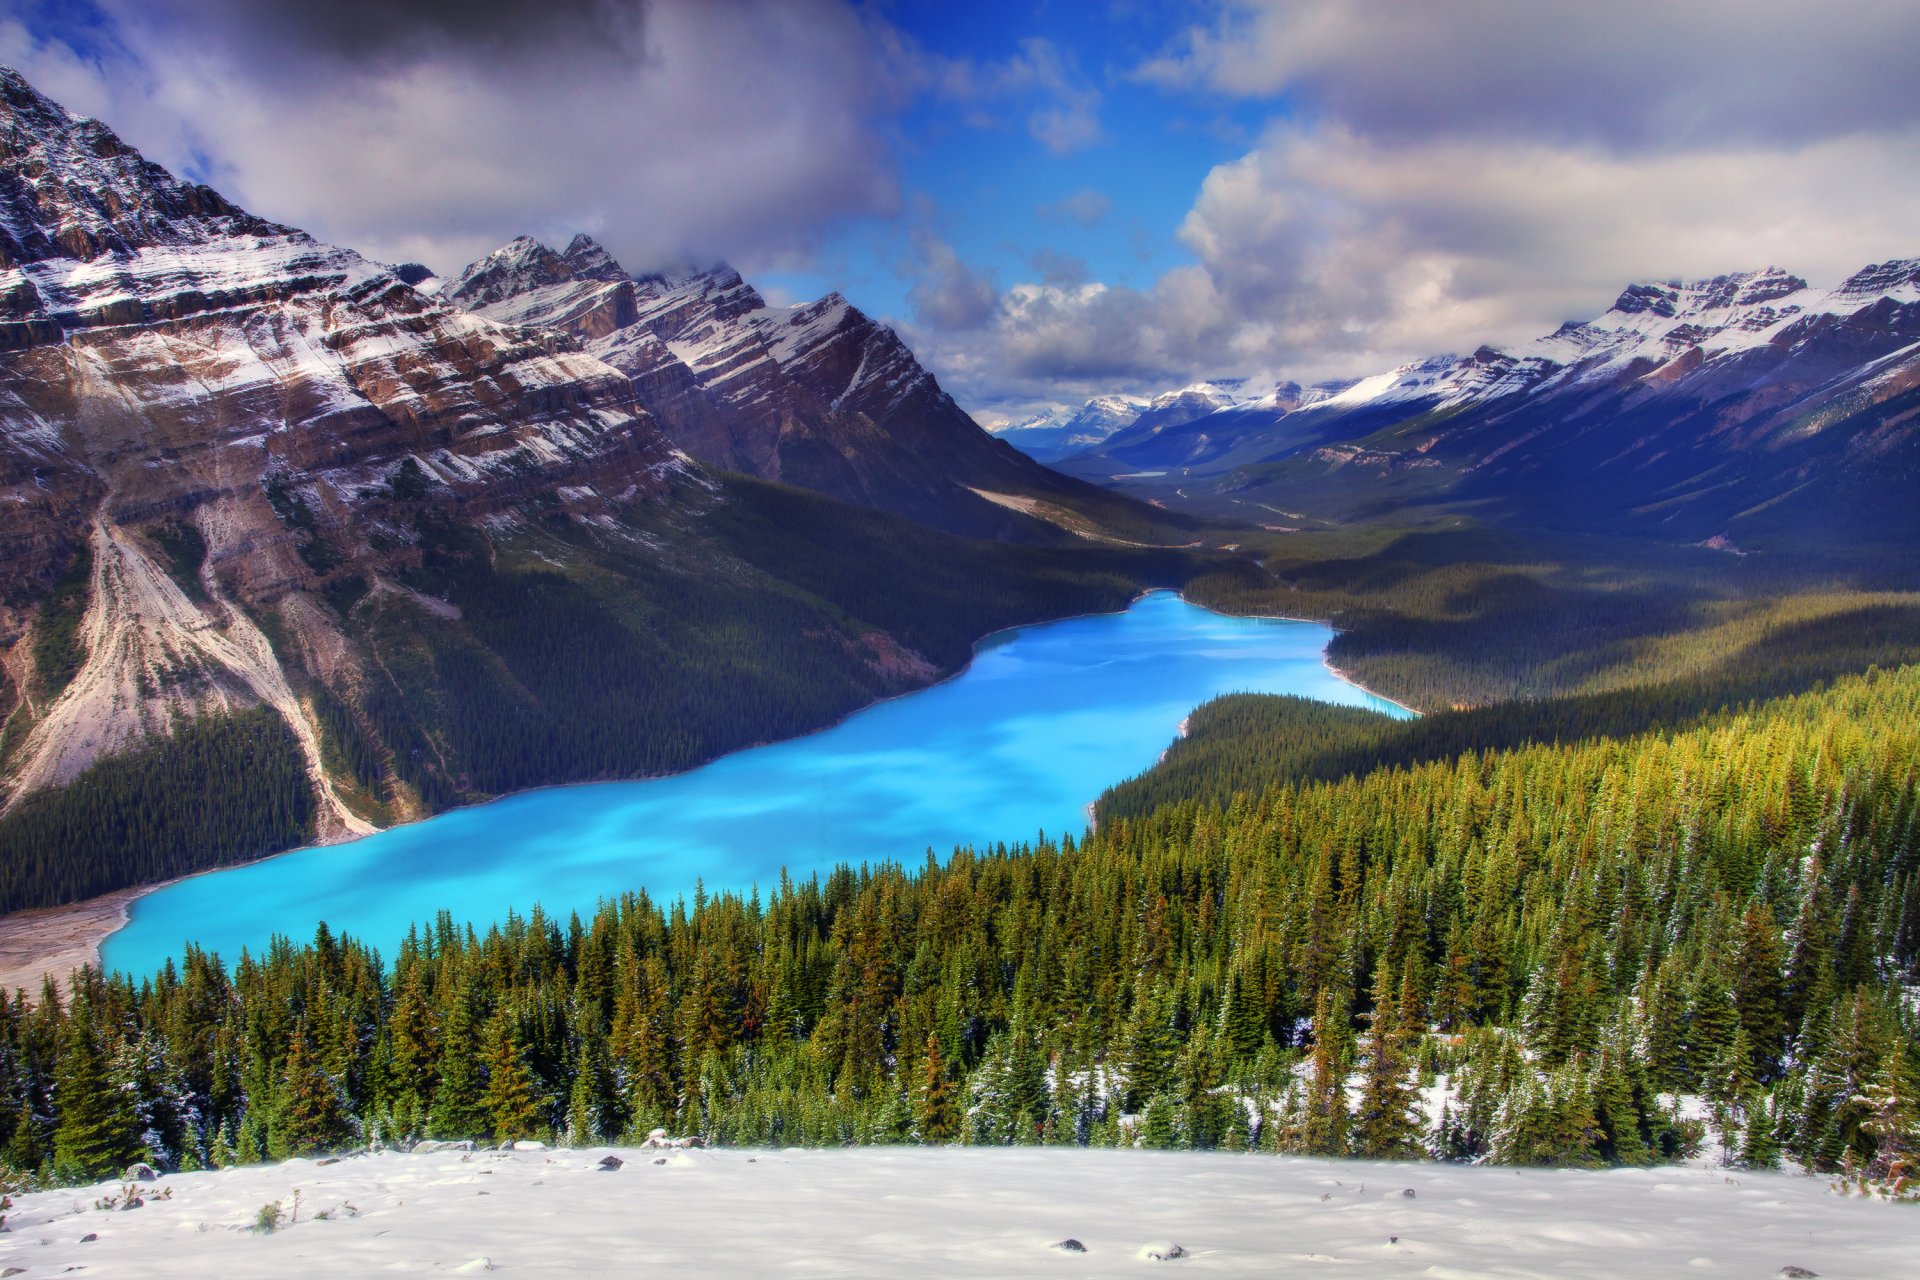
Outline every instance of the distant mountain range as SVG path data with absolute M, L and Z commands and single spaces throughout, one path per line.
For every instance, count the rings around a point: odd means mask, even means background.
M 1097 446 L 1118 430 L 1133 423 L 1149 405 L 1150 401 L 1119 395 L 1095 397 L 1076 408 L 1063 408 L 1037 414 L 1021 421 L 994 428 L 994 435 L 1037 460 L 1048 462 Z
M 1062 469 L 1170 503 L 1287 528 L 1305 518 L 1341 522 L 1382 516 L 1425 503 L 1475 503 L 1489 514 L 1549 526 L 1741 544 L 1788 540 L 1914 542 L 1920 533 L 1920 269 L 1920 259 L 1870 265 L 1828 291 L 1777 269 L 1627 288 L 1606 314 L 1515 348 L 1425 359 L 1370 378 L 1221 398 L 1207 387 L 1176 393 L 1176 411 L 1150 408 L 1091 448 L 1059 460 Z

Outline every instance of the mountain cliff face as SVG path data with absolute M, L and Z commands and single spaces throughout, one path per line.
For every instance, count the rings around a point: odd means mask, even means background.
M 922 685 L 964 659 L 974 636 L 1018 622 L 1123 603 L 1139 583 L 1108 562 L 1086 571 L 945 537 L 887 516 L 706 472 L 669 437 L 661 419 L 724 464 L 864 493 L 875 503 L 960 518 L 956 493 L 995 519 L 1065 539 L 1055 527 L 972 495 L 965 482 L 1082 490 L 983 437 L 946 449 L 945 398 L 894 338 L 838 300 L 777 314 L 728 273 L 635 281 L 588 241 L 555 256 L 523 245 L 466 276 L 453 306 L 420 268 L 388 268 L 256 216 L 147 162 L 100 123 L 75 117 L 0 69 L 0 910 L 84 896 L 318 838 L 327 840 L 524 786 L 682 770 L 724 751 L 817 727 L 873 699 Z M 837 544 L 829 572 L 813 538 Z
M 1912 498 L 1920 484 L 1920 259 L 1870 265 L 1833 290 L 1818 290 L 1778 269 L 1627 288 L 1608 312 L 1514 349 L 1426 359 L 1374 377 L 1304 389 L 1291 385 L 1170 425 L 1140 420 L 1064 466 L 1078 474 L 1110 478 L 1149 469 L 1166 469 L 1188 498 L 1227 511 L 1279 506 L 1342 520 L 1431 499 L 1477 499 L 1518 517 L 1567 526 L 1638 531 L 1683 538 L 1869 537 L 1894 543 L 1920 532 Z
M 616 371 L 551 339 L 504 328 L 423 296 L 373 262 L 253 216 L 145 161 L 99 122 L 74 118 L 9 71 L 0 74 L 0 523 L 0 634 L 16 694 L 5 747 L 11 793 L 70 781 L 97 759 L 167 731 L 173 716 L 258 702 L 273 706 L 294 729 L 323 804 L 323 832 L 366 829 L 332 791 L 311 716 L 302 709 L 261 623 L 269 610 L 290 644 L 309 654 L 345 686 L 358 682 L 339 618 L 315 601 L 330 587 L 351 580 L 380 582 L 418 557 L 397 510 L 430 502 L 472 520 L 513 520 L 528 503 L 553 500 L 585 513 L 659 492 L 681 460 Z M 54 620 L 21 603 L 76 570 L 86 577 L 74 670 L 49 674 L 25 660 Z
M 702 462 L 827 493 L 958 532 L 1035 539 L 1050 531 L 1020 513 L 1051 509 L 1139 518 L 1085 484 L 1060 476 L 982 430 L 939 386 L 896 335 L 835 293 L 805 306 L 773 309 L 730 267 L 632 277 L 595 242 L 580 235 L 562 252 L 522 237 L 467 268 L 440 296 L 502 324 L 555 329 L 577 338 L 585 351 L 630 375 L 639 399 L 677 444 Z

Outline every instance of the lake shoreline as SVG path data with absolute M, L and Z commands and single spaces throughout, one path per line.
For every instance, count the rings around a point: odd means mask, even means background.
M 177 880 L 117 890 L 78 902 L 13 912 L 0 917 L 0 996 L 9 996 L 17 990 L 24 991 L 30 1002 L 38 1003 L 47 978 L 69 986 L 73 973 L 83 966 L 101 967 L 101 945 L 128 922 L 131 905 L 139 898 Z
M 346 846 L 367 836 L 317 842 L 151 884 L 130 886 L 80 901 L 0 914 L 0 995 L 22 990 L 37 1003 L 46 977 L 70 985 L 72 974 L 84 965 L 102 969 L 102 948 L 109 937 L 128 924 L 134 903 L 149 894 L 196 877 L 318 848 Z M 926 685 L 866 702 L 828 723 L 787 739 L 771 739 L 747 744 L 681 772 L 692 773 L 724 758 L 829 731 L 872 708 L 934 688 L 960 678 L 971 669 L 983 648 L 998 635 L 1087 618 L 1125 613 L 1153 593 L 1174 588 L 1150 588 L 1137 593 L 1120 609 L 1091 611 L 998 628 L 977 639 L 966 663 Z M 654 780 L 666 774 L 555 783 L 507 792 L 454 809 L 476 809 L 514 797 L 567 788 Z M 426 821 L 437 813 L 410 821 Z
M 78 902 L 0 915 L 0 990 L 24 989 L 35 999 L 45 978 L 67 979 L 83 964 L 101 967 L 104 943 L 128 924 L 135 904 L 149 893 L 216 871 L 258 864 L 322 847 L 344 847 L 357 843 L 358 839 L 318 843 L 158 883 L 124 888 Z M 866 703 L 828 724 L 793 737 L 748 745 L 682 772 L 689 775 L 731 757 L 825 733 L 874 708 L 948 684 L 967 674 L 1000 636 L 1092 618 L 1125 614 L 1149 597 L 1165 592 L 1196 608 L 1206 609 L 1174 588 L 1152 588 L 1136 594 L 1120 609 L 1091 611 L 996 629 L 977 640 L 966 663 L 929 684 Z M 555 784 L 505 793 L 456 810 L 477 810 L 502 801 L 541 792 L 600 785 L 613 785 L 653 779 L 597 779 Z M 1413 709 L 1364 687 L 1332 664 L 1322 652 L 1321 665 L 1343 684 L 1416 715 Z M 1242 615 L 1208 609 L 1224 617 L 1260 617 L 1325 626 L 1324 620 L 1261 615 Z M 1086 809 L 1087 830 L 1096 829 L 1091 803 Z M 1190 716 L 1176 729 L 1175 740 L 1184 734 Z

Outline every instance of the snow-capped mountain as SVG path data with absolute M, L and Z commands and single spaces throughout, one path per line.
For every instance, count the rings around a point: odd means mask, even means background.
M 641 402 L 658 417 L 673 440 L 700 461 L 818 490 L 966 533 L 1000 533 L 1014 517 L 1007 504 L 1041 502 L 1079 507 L 1108 500 L 1090 487 L 1051 472 L 979 428 L 949 397 L 892 330 L 871 319 L 836 292 L 804 306 L 773 308 L 730 266 L 633 277 L 590 237 L 578 236 L 561 252 L 524 237 L 471 265 L 439 295 L 499 323 L 556 329 L 580 339 L 586 352 L 632 376 Z
M 322 832 L 366 829 L 332 794 L 309 699 L 294 689 L 276 645 L 326 655 L 344 683 L 354 682 L 352 648 L 316 594 L 346 579 L 377 582 L 419 556 L 395 509 L 431 501 L 473 520 L 513 521 L 528 502 L 557 502 L 585 517 L 657 492 L 683 462 L 617 371 L 549 336 L 500 325 L 421 294 L 384 266 L 253 215 L 145 160 L 100 122 L 73 117 L 10 70 L 0 70 L 0 539 L 0 646 L 8 654 L 6 767 L 12 796 L 71 779 L 98 758 L 168 731 L 176 712 L 269 704 L 296 730 L 323 805 Z M 54 581 L 77 572 L 91 576 L 80 632 L 86 659 L 68 684 L 55 690 L 27 664 L 36 626 L 50 625 L 31 604 Z M 166 540 L 204 548 L 189 564 L 168 558 Z M 276 606 L 282 633 L 270 639 L 256 619 Z
M 635 279 L 584 237 L 560 253 L 519 241 L 450 282 L 415 264 L 387 266 L 264 219 L 145 160 L 101 123 L 72 116 L 11 71 L 0 70 L 0 910 L 59 902 L 355 832 L 528 786 L 682 770 L 751 743 L 813 729 L 872 700 L 922 686 L 965 656 L 946 623 L 920 625 L 960 589 L 909 568 L 952 549 L 936 532 L 809 494 L 714 475 L 680 444 L 730 467 L 810 485 L 949 527 L 1042 543 L 1101 534 L 1089 511 L 1147 524 L 1141 504 L 1050 471 L 982 432 L 944 394 L 894 335 L 838 298 L 776 310 L 728 269 Z M 1057 592 L 1052 569 L 978 548 L 973 557 L 1039 608 Z M 791 529 L 836 541 L 834 575 Z
M 1884 539 L 1913 533 L 1920 482 L 1920 259 L 1873 264 L 1828 291 L 1778 269 L 1628 287 L 1605 314 L 1506 351 L 1484 347 L 1467 356 L 1436 356 L 1370 377 L 1306 389 L 1291 385 L 1150 430 L 1145 418 L 1065 467 L 1153 492 L 1177 487 L 1184 499 L 1243 514 L 1274 506 L 1340 518 L 1437 497 L 1492 499 L 1502 513 L 1594 528 L 1637 528 L 1694 539 L 1736 530 L 1865 534 Z
M 1048 462 L 1099 445 L 1115 433 L 1134 422 L 1149 405 L 1149 401 L 1121 395 L 1105 395 L 1088 400 L 1078 407 L 1063 407 L 997 428 L 994 434 L 1039 461 Z

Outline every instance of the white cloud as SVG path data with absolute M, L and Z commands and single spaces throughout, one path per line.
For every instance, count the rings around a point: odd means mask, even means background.
M 992 318 L 999 300 L 999 290 L 991 278 L 967 266 L 948 243 L 930 231 L 922 230 L 914 236 L 915 257 L 910 267 L 915 277 L 907 295 L 918 322 L 945 331 L 965 331 L 979 328 Z
M 1114 207 L 1112 199 L 1098 190 L 1083 188 L 1058 201 L 1037 206 L 1036 212 L 1043 220 L 1070 222 L 1082 228 L 1089 229 L 1101 223 Z
M 1920 122 L 1920 96 L 1913 93 L 1914 50 L 1920 47 L 1920 7 L 1907 0 L 1839 0 L 1819 6 L 1800 0 L 1628 0 L 1582 5 L 1500 0 L 1226 0 L 1208 22 L 1189 28 L 1174 49 L 1140 69 L 1144 80 L 1262 99 L 1285 94 L 1372 137 L 1407 138 L 1460 134 L 1581 140 L 1633 150 L 1692 149 L 1735 140 L 1793 143 Z
M 356 3 L 322 23 L 323 6 L 254 4 L 231 0 L 103 0 L 116 22 L 112 52 L 93 61 L 17 25 L 0 28 L 0 54 L 55 97 L 104 119 L 153 158 L 209 182 L 249 208 L 387 259 L 418 258 L 447 271 L 521 233 L 560 237 L 587 228 L 634 266 L 691 255 L 765 257 L 805 250 L 825 227 L 851 215 L 893 213 L 900 199 L 885 129 L 903 91 L 882 32 L 841 0 L 653 1 L 556 0 L 531 21 L 524 6 Z M 484 10 L 514 11 L 527 28 L 482 26 Z
M 1864 0 L 1827 9 L 1776 0 L 1632 0 L 1584 8 L 1491 0 L 1229 2 L 1135 78 L 1176 90 L 1272 101 L 1275 121 L 1246 154 L 1209 172 L 1177 234 L 1194 259 L 1143 290 L 1027 283 L 1011 288 L 992 325 L 934 348 L 964 401 L 991 404 L 1068 391 L 1145 390 L 1214 373 L 1315 378 L 1373 372 L 1422 355 L 1519 341 L 1603 310 L 1626 283 L 1778 265 L 1828 284 L 1871 261 L 1920 254 L 1920 97 L 1911 86 L 1920 6 Z

